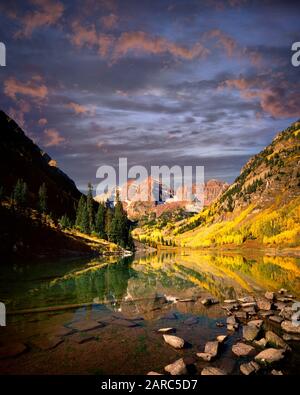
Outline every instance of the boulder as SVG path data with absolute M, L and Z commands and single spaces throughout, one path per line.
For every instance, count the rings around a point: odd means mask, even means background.
M 182 375 L 187 374 L 187 370 L 186 365 L 184 362 L 183 358 L 181 358 L 173 363 L 168 365 L 164 368 L 166 372 L 170 373 L 172 375 Z
M 269 316 L 269 319 L 273 322 L 280 324 L 284 319 L 283 318 L 276 315 L 271 315 L 273 316 Z
M 283 375 L 282 371 L 273 369 L 271 372 L 271 375 Z
M 206 298 L 201 301 L 201 302 L 204 306 L 208 306 L 219 303 L 219 301 L 213 298 Z
M 254 347 L 251 346 L 244 343 L 238 343 L 232 346 L 232 352 L 239 357 L 243 356 L 247 356 L 253 354 L 254 350 L 255 351 Z
M 255 302 L 245 302 L 247 303 L 242 303 L 241 307 L 244 309 L 247 308 L 252 307 L 256 307 L 257 305 L 257 303 Z
M 235 316 L 238 320 L 246 320 L 247 318 L 247 312 L 243 311 L 239 311 L 241 312 L 237 312 L 236 311 Z
M 267 311 L 263 310 L 260 310 L 258 313 L 258 315 L 264 318 L 268 317 L 272 315 L 274 315 L 275 312 L 272 310 Z
M 288 292 L 286 289 L 282 288 L 277 292 L 280 294 L 284 294 Z
M 175 328 L 169 327 L 167 328 L 162 328 L 158 329 L 158 332 L 161 333 L 173 333 L 177 330 Z
M 151 371 L 146 374 L 148 375 L 163 375 L 154 371 Z
M 196 356 L 208 362 L 211 361 L 212 357 L 212 355 L 208 353 L 204 353 L 206 352 L 202 353 L 198 353 L 195 355 L 198 355 Z
M 283 336 L 283 340 L 288 341 L 300 341 L 300 336 L 288 334 L 284 334 Z
M 227 375 L 225 374 L 227 373 L 222 370 L 218 368 L 214 367 L 207 367 L 205 368 L 201 371 L 201 375 Z
M 224 341 L 226 340 L 228 336 L 226 335 L 220 335 L 218 336 L 217 337 L 217 341 L 220 343 L 226 342 Z
M 255 327 L 260 329 L 261 328 L 263 324 L 263 320 L 253 320 L 248 322 L 248 326 L 255 326 Z
M 259 333 L 260 329 L 255 326 L 247 325 L 243 327 L 243 338 L 247 340 L 247 341 L 251 341 L 255 340 Z
M 289 321 L 283 321 L 281 324 L 281 328 L 286 332 L 293 334 L 299 334 L 300 336 L 300 325 L 295 325 L 293 322 Z
M 285 307 L 280 311 L 279 316 L 283 317 L 286 320 L 291 320 L 292 318 L 292 316 L 294 312 L 292 308 L 293 307 L 289 307 L 287 306 Z
M 256 361 L 262 364 L 271 364 L 279 361 L 283 359 L 285 350 L 282 349 L 268 348 L 264 350 L 257 355 L 256 354 L 255 361 Z
M 235 299 L 228 299 L 223 301 L 225 302 L 223 303 L 228 304 L 232 304 L 237 303 L 237 300 Z
M 235 325 L 237 323 L 236 320 L 235 316 L 229 316 L 226 321 L 227 323 L 227 325 Z
M 242 303 L 248 303 L 255 302 L 255 300 L 253 296 L 245 296 L 247 297 L 238 298 L 238 301 Z
M 170 335 L 163 335 L 163 337 L 166 343 L 177 349 L 182 349 L 184 347 L 185 341 L 181 338 L 176 336 Z
M 257 298 L 257 305 L 260 310 L 267 310 L 265 311 L 271 310 L 272 306 L 272 302 L 271 304 L 270 300 L 263 298 Z
M 274 301 L 275 297 L 275 293 L 273 292 L 267 291 L 265 294 L 265 298 L 269 300 Z
M 290 351 L 291 349 L 289 345 L 280 337 L 278 335 L 271 331 L 267 331 L 265 335 L 267 343 L 267 344 L 277 348 L 288 350 Z
M 211 341 L 206 343 L 204 353 L 210 354 L 212 357 L 216 357 L 218 352 L 219 342 L 217 341 Z
M 253 343 L 257 346 L 263 348 L 265 348 L 267 344 L 267 340 L 264 338 L 263 338 L 259 340 L 255 340 Z
M 240 371 L 245 375 L 250 375 L 256 373 L 258 370 L 259 372 L 260 367 L 255 361 L 251 361 L 251 362 L 240 365 Z

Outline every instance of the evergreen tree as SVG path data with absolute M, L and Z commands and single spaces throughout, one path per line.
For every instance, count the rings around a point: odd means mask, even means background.
M 65 213 L 59 220 L 59 222 L 60 226 L 64 229 L 70 228 L 72 227 L 72 223 L 71 221 Z
M 28 198 L 28 190 L 27 185 L 22 179 L 18 179 L 13 192 L 13 198 L 15 205 L 19 208 L 23 209 L 26 207 Z
M 95 229 L 100 238 L 106 238 L 105 227 L 105 216 L 106 212 L 105 206 L 103 203 L 99 203 L 99 205 L 96 216 L 96 223 L 95 225 L 96 229 Z
M 76 218 L 75 225 L 78 229 L 82 230 L 82 226 L 83 222 L 84 213 L 86 205 L 86 200 L 85 195 L 81 195 L 78 205 L 76 214 Z
M 90 220 L 88 206 L 87 202 L 86 202 L 83 207 L 82 217 L 81 230 L 83 233 L 90 234 L 91 232 L 90 224 Z
M 40 187 L 38 193 L 38 207 L 40 213 L 45 214 L 47 210 L 47 191 L 45 183 L 43 183 Z
M 113 213 L 110 207 L 106 207 L 105 218 L 105 231 L 106 239 L 111 240 L 111 226 L 113 218 Z
M 92 232 L 95 228 L 94 212 L 94 208 L 93 189 L 91 183 L 88 183 L 87 205 L 88 220 L 89 224 L 88 223 L 89 228 L 89 232 Z
M 132 247 L 133 243 L 130 234 L 130 230 L 129 223 L 126 212 L 123 208 L 122 202 L 120 201 L 119 192 L 117 192 L 116 198 L 116 202 L 114 210 L 114 213 L 110 228 L 110 240 L 118 244 L 122 247 L 126 248 Z

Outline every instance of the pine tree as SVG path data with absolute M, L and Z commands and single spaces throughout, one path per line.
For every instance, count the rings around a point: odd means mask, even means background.
M 47 191 L 45 183 L 43 183 L 40 187 L 38 193 L 38 208 L 40 213 L 45 214 L 47 210 Z
M 18 179 L 13 192 L 13 198 L 15 205 L 19 208 L 23 209 L 26 207 L 28 198 L 28 190 L 27 185 L 22 179 Z
M 105 227 L 105 216 L 106 212 L 105 206 L 103 203 L 99 203 L 99 204 L 96 216 L 96 220 L 95 229 L 100 238 L 106 238 Z
M 83 207 L 82 218 L 81 229 L 83 233 L 89 234 L 91 233 L 90 222 L 89 212 L 87 202 L 86 202 Z
M 91 183 L 88 183 L 87 205 L 87 209 L 89 226 L 89 232 L 92 232 L 95 228 L 94 212 L 94 208 L 93 189 Z
M 128 248 L 133 246 L 133 242 L 131 238 L 130 231 L 129 223 L 126 212 L 123 208 L 122 201 L 121 203 L 120 199 L 118 191 L 116 197 L 116 202 L 114 210 L 114 213 L 110 228 L 110 240 L 120 245 L 121 247 Z
M 81 195 L 78 205 L 76 214 L 76 218 L 75 225 L 78 229 L 82 230 L 83 218 L 86 204 L 86 200 L 85 195 Z
M 72 227 L 72 223 L 71 221 L 65 213 L 59 220 L 59 222 L 60 226 L 64 229 L 70 228 Z

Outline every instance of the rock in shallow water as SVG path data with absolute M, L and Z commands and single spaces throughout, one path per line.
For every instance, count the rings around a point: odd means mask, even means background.
M 201 375 L 226 375 L 226 372 L 218 368 L 214 367 L 208 367 L 204 368 L 201 372 Z
M 176 336 L 170 335 L 163 335 L 163 337 L 166 343 L 177 349 L 180 349 L 184 347 L 185 341 L 181 338 Z
M 211 341 L 206 343 L 204 353 L 210 354 L 212 357 L 216 357 L 218 352 L 219 342 L 217 341 Z
M 251 346 L 244 343 L 238 343 L 232 346 L 232 352 L 236 355 L 240 357 L 241 356 L 246 356 L 251 355 L 255 351 L 254 347 Z
M 203 360 L 208 362 L 211 361 L 212 357 L 212 355 L 208 353 L 204 353 L 206 352 L 202 353 L 197 353 L 196 355 Z
M 295 334 L 299 334 L 300 336 L 300 322 L 299 325 L 295 325 L 293 322 L 289 321 L 283 321 L 281 324 L 281 328 L 285 331 L 289 333 Z
M 247 341 L 251 341 L 255 340 L 259 333 L 260 329 L 255 326 L 247 325 L 243 327 L 243 338 L 247 340 Z
M 158 329 L 158 332 L 161 333 L 174 333 L 176 331 L 175 328 L 169 327 L 167 328 L 162 328 Z
M 271 364 L 279 361 L 283 359 L 285 350 L 281 349 L 269 348 L 261 352 L 255 357 L 255 361 L 256 361 L 263 364 Z
M 96 329 L 104 326 L 104 324 L 93 320 L 83 320 L 81 321 L 75 322 L 70 325 L 71 328 L 76 330 L 79 331 L 87 331 Z
M 7 345 L 7 346 L 0 347 L 0 360 L 3 359 L 15 357 L 23 353 L 27 348 L 23 343 L 19 343 L 15 342 L 11 345 Z
M 263 324 L 263 320 L 253 320 L 249 321 L 247 325 L 250 326 L 255 326 L 257 328 L 261 328 L 261 327 Z
M 251 361 L 251 362 L 240 365 L 240 371 L 245 375 L 250 375 L 259 371 L 260 367 L 255 361 Z
M 187 369 L 183 359 L 181 358 L 173 363 L 168 365 L 164 368 L 166 372 L 170 373 L 172 375 L 182 375 L 187 374 Z
M 283 349 L 288 350 L 290 351 L 291 349 L 289 345 L 285 343 L 285 341 L 280 337 L 278 335 L 271 331 L 267 331 L 265 336 L 268 344 L 274 347 Z

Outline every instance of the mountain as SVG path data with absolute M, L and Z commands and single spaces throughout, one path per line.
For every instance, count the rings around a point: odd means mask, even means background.
M 48 210 L 57 218 L 65 214 L 73 218 L 75 213 L 75 208 L 81 195 L 74 182 L 62 171 L 56 166 L 56 162 L 46 153 L 39 148 L 31 139 L 27 137 L 20 127 L 7 115 L 2 110 L 0 112 L 0 183 L 4 190 L 5 195 L 10 196 L 18 179 L 23 179 L 27 184 L 29 193 L 30 205 L 35 208 L 39 187 L 44 183 L 46 184 L 48 198 L 47 200 Z
M 296 247 L 300 245 L 300 121 L 297 121 L 276 136 L 272 143 L 258 154 L 251 158 L 241 170 L 240 174 L 233 183 L 214 203 L 197 215 L 178 226 L 174 233 L 178 243 L 185 246 L 194 247 L 213 246 L 233 244 L 239 245 L 256 242 L 266 246 L 285 246 Z
M 149 177 L 139 183 L 133 181 L 129 181 L 121 187 L 116 186 L 112 188 L 106 193 L 95 197 L 95 200 L 105 202 L 108 198 L 111 202 L 115 202 L 117 190 L 119 193 L 129 217 L 133 220 L 137 220 L 144 216 L 155 214 L 156 217 L 160 217 L 163 213 L 170 212 L 181 209 L 191 212 L 198 212 L 196 200 L 201 201 L 204 199 L 204 206 L 208 206 L 228 187 L 227 183 L 217 180 L 208 180 L 204 186 L 204 196 L 196 196 L 196 185 L 192 184 L 192 193 L 195 199 L 194 203 L 189 201 L 188 194 L 183 188 L 178 188 L 175 192 L 170 188 L 152 177 Z M 127 196 L 125 194 L 127 190 Z
M 151 240 L 157 242 L 162 238 L 171 240 L 174 245 L 192 248 L 228 246 L 256 246 L 260 245 L 264 247 L 300 247 L 300 120 L 299 120 L 277 135 L 270 145 L 249 160 L 241 170 L 240 174 L 236 179 L 214 202 L 197 214 L 187 219 L 174 223 L 170 223 L 162 229 L 156 229 L 148 226 L 135 233 L 147 241 Z

